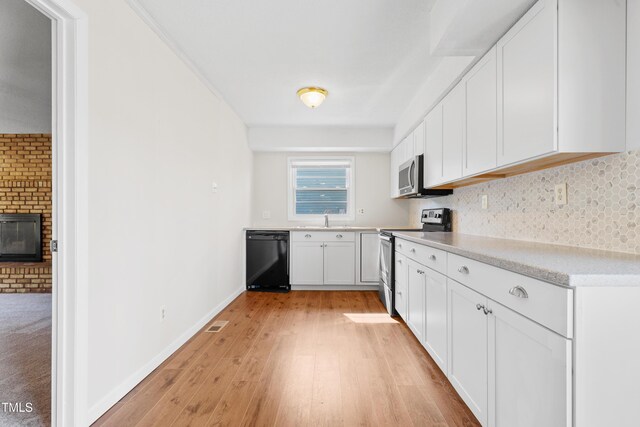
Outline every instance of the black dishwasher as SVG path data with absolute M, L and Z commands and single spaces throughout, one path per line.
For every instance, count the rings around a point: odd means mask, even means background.
M 285 292 L 290 291 L 288 250 L 289 248 L 289 231 L 247 230 L 246 235 L 246 289 L 252 291 Z

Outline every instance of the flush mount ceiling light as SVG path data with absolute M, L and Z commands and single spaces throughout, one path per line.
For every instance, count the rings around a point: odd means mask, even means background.
M 298 90 L 297 94 L 305 105 L 313 109 L 319 106 L 325 99 L 328 94 L 327 90 L 317 87 L 306 87 Z

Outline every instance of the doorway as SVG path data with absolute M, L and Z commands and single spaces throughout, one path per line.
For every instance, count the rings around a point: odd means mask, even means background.
M 88 287 L 88 215 L 87 66 L 88 59 L 87 46 L 87 16 L 69 0 L 5 0 L 14 6 L 28 6 L 36 10 L 50 22 L 50 59 L 47 68 L 50 73 L 50 132 L 28 134 L 29 141 L 12 141 L 20 138 L 16 132 L 9 143 L 20 143 L 22 148 L 35 141 L 50 145 L 50 221 L 48 234 L 42 236 L 42 251 L 50 253 L 50 293 L 44 292 L 35 295 L 48 295 L 49 301 L 31 306 L 36 317 L 39 313 L 50 314 L 49 367 L 49 418 L 51 425 L 64 426 L 84 425 L 86 421 L 87 353 L 87 317 L 86 306 Z M 21 405 L 3 405 L 0 401 L 0 411 L 5 407 L 12 413 L 30 413 L 26 400 Z M 21 327 L 21 332 L 37 334 L 37 328 L 35 324 Z M 31 271 L 14 278 L 8 277 L 10 286 L 12 280 L 25 279 L 36 274 Z M 39 422 L 32 422 L 28 425 L 47 425 L 46 413 Z M 50 242 L 57 242 L 57 252 L 50 249 Z M 35 288 L 39 282 L 33 282 L 29 285 Z M 15 172 L 30 172 L 27 165 L 25 170 Z M 35 88 L 27 87 L 26 93 Z M 28 279 L 43 280 L 35 277 Z M 20 425 L 13 421 L 11 425 Z

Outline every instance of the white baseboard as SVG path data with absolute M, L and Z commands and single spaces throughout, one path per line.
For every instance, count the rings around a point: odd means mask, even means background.
M 295 291 L 298 290 L 329 291 L 371 291 L 378 290 L 378 285 L 291 285 L 291 290 Z
M 121 384 L 115 388 L 96 404 L 89 408 L 88 415 L 89 425 L 94 422 L 121 399 L 139 383 L 185 343 L 212 319 L 216 315 L 226 307 L 236 298 L 245 291 L 245 285 L 243 285 L 204 316 L 195 324 L 188 329 L 168 346 L 162 351 L 128 378 Z

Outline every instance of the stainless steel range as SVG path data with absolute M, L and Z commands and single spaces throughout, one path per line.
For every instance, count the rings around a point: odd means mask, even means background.
M 379 296 L 390 315 L 396 315 L 394 298 L 395 292 L 395 274 L 394 270 L 395 260 L 395 239 L 393 235 L 393 231 L 419 231 L 428 232 L 439 231 L 446 232 L 451 231 L 451 211 L 446 208 L 441 208 L 437 209 L 423 209 L 421 216 L 422 229 L 409 230 L 405 229 L 399 230 L 387 229 L 381 230 L 379 234 L 380 246 L 380 263 Z

